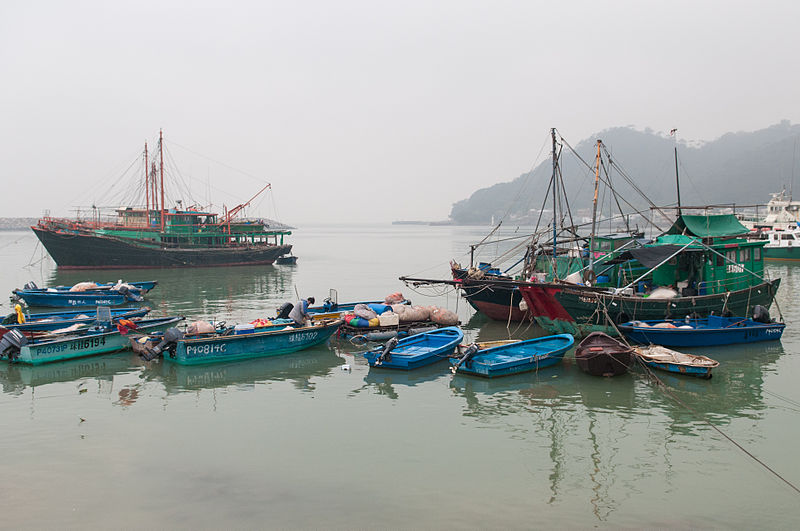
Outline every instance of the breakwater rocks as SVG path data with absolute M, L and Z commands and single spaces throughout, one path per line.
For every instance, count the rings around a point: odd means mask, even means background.
M 6 230 L 10 231 L 17 230 L 26 230 L 37 223 L 38 219 L 36 218 L 0 218 L 0 230 Z

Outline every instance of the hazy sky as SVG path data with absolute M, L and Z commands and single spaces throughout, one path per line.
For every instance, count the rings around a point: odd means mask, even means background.
M 258 178 L 252 178 L 173 146 L 170 151 L 201 200 L 208 196 L 208 184 L 233 195 L 212 191 L 214 204 L 231 206 L 249 198 L 263 182 L 273 182 L 278 217 L 294 224 L 326 221 L 381 222 L 397 219 L 446 219 L 452 203 L 468 196 L 477 188 L 515 178 L 549 154 L 542 147 L 553 125 L 573 144 L 604 128 L 626 125 L 665 131 L 677 126 L 681 138 L 710 140 L 730 131 L 757 130 L 784 119 L 800 122 L 800 71 L 798 67 L 800 3 L 793 1 L 468 2 L 456 1 L 107 2 L 5 0 L 0 3 L 0 170 L 4 187 L 1 216 L 39 216 L 46 208 L 56 215 L 110 196 L 105 192 L 163 127 L 166 139 Z M 253 214 L 273 215 L 269 198 Z

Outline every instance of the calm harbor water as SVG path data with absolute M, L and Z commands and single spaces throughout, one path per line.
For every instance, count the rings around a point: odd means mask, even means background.
M 800 462 L 793 454 L 800 435 L 800 329 L 798 324 L 800 265 L 768 265 L 769 275 L 784 279 L 777 299 L 788 325 L 782 341 L 702 351 L 722 363 L 710 382 L 658 373 L 669 394 L 638 372 L 608 380 L 580 373 L 569 353 L 562 366 L 493 381 L 450 375 L 445 363 L 408 373 L 370 370 L 360 354 L 365 348 L 342 341 L 292 355 L 200 367 L 141 361 L 129 352 L 35 367 L 0 363 L 4 512 L 0 528 L 537 528 L 542 527 L 797 528 L 800 523 L 799 495 L 711 428 L 712 423 L 795 485 L 800 485 Z M 91 272 L 57 272 L 30 232 L 0 232 L 0 291 L 7 293 L 33 279 L 39 286 L 90 280 L 159 280 L 147 301 L 156 313 L 242 322 L 269 315 L 284 301 L 313 294 L 319 302 L 334 287 L 343 301 L 380 298 L 398 289 L 418 304 L 435 304 L 457 310 L 468 338 L 493 339 L 542 335 L 538 328 L 487 321 L 448 288 L 411 291 L 396 279 L 401 275 L 446 278 L 451 257 L 468 262 L 465 251 L 485 234 L 483 228 L 388 226 L 374 227 L 331 226 L 304 228 L 293 235 L 298 266 Z

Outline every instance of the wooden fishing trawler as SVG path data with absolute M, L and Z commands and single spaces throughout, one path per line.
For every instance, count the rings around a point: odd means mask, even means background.
M 60 269 L 184 267 L 272 264 L 277 258 L 290 252 L 292 247 L 284 242 L 284 238 L 292 233 L 288 230 L 271 228 L 262 220 L 236 219 L 242 210 L 271 185 L 266 185 L 248 201 L 220 214 L 207 211 L 198 206 L 184 207 L 179 200 L 173 208 L 167 208 L 164 187 L 163 138 L 160 133 L 158 147 L 159 164 L 149 165 L 146 143 L 143 155 L 145 172 L 144 205 L 117 208 L 113 219 L 101 219 L 99 213 L 93 212 L 92 219 L 64 219 L 45 216 L 32 229 Z

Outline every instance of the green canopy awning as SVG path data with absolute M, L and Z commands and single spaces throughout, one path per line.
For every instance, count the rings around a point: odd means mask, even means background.
M 742 235 L 747 233 L 748 229 L 742 225 L 734 215 L 730 214 L 723 214 L 721 215 L 681 215 L 667 232 L 667 234 L 685 234 L 703 238 L 726 237 Z

